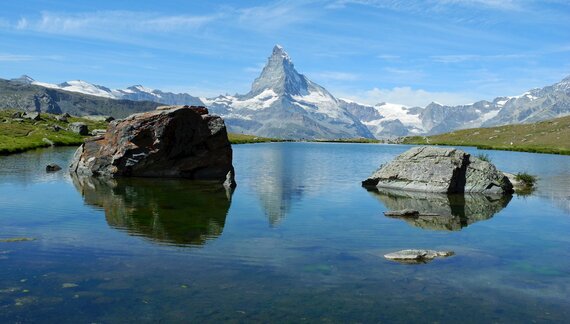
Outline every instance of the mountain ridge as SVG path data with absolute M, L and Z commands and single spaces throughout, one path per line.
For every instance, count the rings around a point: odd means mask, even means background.
M 25 75 L 11 81 L 114 99 L 122 99 L 138 101 L 151 101 L 171 105 L 205 105 L 213 112 L 224 117 L 229 129 L 234 132 L 269 137 L 277 137 L 295 139 L 325 139 L 358 137 L 373 138 L 386 138 L 411 135 L 431 135 L 465 128 L 498 126 L 508 124 L 529 123 L 564 116 L 570 114 L 570 76 L 553 85 L 532 89 L 518 96 L 497 97 L 492 100 L 481 100 L 471 104 L 451 106 L 433 102 L 424 107 L 411 107 L 390 103 L 381 103 L 374 105 L 363 104 L 350 100 L 337 98 L 324 88 L 297 71 L 291 58 L 281 45 L 276 45 L 259 76 L 254 79 L 250 91 L 242 95 L 222 95 L 212 98 L 199 98 L 186 93 L 165 92 L 136 85 L 123 89 L 113 89 L 79 80 L 69 81 L 56 85 L 38 82 Z

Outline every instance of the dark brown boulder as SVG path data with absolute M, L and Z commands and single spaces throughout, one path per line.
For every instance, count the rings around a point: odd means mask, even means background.
M 232 152 L 224 122 L 219 116 L 210 115 L 205 107 L 165 106 L 154 111 L 131 115 L 125 119 L 111 122 L 104 136 L 88 139 L 76 152 L 71 165 L 71 172 L 79 175 L 117 177 L 147 177 L 184 178 L 200 180 L 211 180 L 223 182 L 225 187 L 235 187 L 234 174 L 232 163 Z

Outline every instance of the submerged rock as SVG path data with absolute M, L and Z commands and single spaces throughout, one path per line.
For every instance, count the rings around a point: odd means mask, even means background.
M 416 210 L 408 209 L 402 209 L 404 210 L 401 210 L 387 211 L 383 213 L 387 216 L 399 217 L 414 216 L 419 216 L 420 214 L 420 212 Z
M 111 122 L 104 136 L 87 140 L 76 152 L 71 165 L 71 172 L 80 175 L 118 177 L 163 177 L 218 181 L 228 187 L 235 187 L 234 170 L 232 163 L 232 149 L 228 139 L 224 121 L 218 116 L 210 115 L 205 107 L 169 106 L 158 108 L 154 111 L 132 115 L 125 119 Z
M 426 263 L 438 257 L 448 257 L 454 255 L 454 251 L 439 251 L 431 250 L 411 249 L 407 249 L 383 255 L 386 259 L 403 263 L 415 263 L 413 264 L 422 263 Z
M 54 172 L 58 171 L 62 169 L 59 165 L 55 164 L 48 164 L 46 167 L 46 171 L 49 172 Z
M 34 241 L 35 239 L 36 238 L 22 237 L 16 237 L 12 238 L 0 239 L 0 242 L 3 243 L 8 243 L 21 242 Z
M 417 191 L 447 193 L 479 192 L 484 193 L 513 193 L 512 185 L 507 177 L 496 169 L 491 163 L 475 158 L 463 151 L 453 148 L 446 148 L 423 146 L 413 148 L 401 154 L 391 162 L 383 166 L 370 177 L 361 183 L 368 188 L 382 188 Z

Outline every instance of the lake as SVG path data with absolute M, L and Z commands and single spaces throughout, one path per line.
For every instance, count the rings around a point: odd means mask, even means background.
M 500 170 L 512 172 L 526 171 L 539 177 L 537 189 L 530 195 L 493 199 L 477 196 L 455 197 L 367 192 L 359 183 L 379 167 L 410 147 L 400 145 L 311 143 L 270 143 L 234 146 L 237 188 L 232 194 L 218 187 L 188 181 L 136 179 L 112 181 L 72 178 L 65 169 L 55 173 L 44 172 L 48 162 L 67 166 L 75 148 L 54 148 L 0 157 L 0 239 L 24 237 L 34 240 L 18 242 L 0 242 L 0 322 L 242 322 L 251 321 L 278 322 L 568 322 L 570 310 L 570 156 L 464 149 L 473 154 L 487 153 Z M 418 265 L 402 264 L 384 259 L 383 254 L 409 248 L 453 250 L 457 255 Z M 414 221 L 385 217 L 383 211 L 414 205 L 450 214 L 445 221 L 419 219 Z

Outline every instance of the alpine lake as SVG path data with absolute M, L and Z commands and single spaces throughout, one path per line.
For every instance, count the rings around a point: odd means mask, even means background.
M 399 145 L 322 143 L 268 143 L 233 145 L 237 187 L 233 194 L 218 186 L 182 180 L 135 179 L 103 180 L 71 177 L 66 168 L 76 148 L 53 148 L 0 157 L 0 323 L 51 322 L 55 323 L 204 322 L 445 322 L 478 323 L 569 322 L 570 312 L 570 156 L 464 149 L 474 155 L 485 152 L 500 170 L 515 173 L 524 171 L 539 177 L 535 192 L 493 199 L 474 195 L 456 196 L 371 192 L 361 187 L 361 180 L 411 146 Z M 403 264 L 385 259 L 384 254 L 410 248 L 454 251 L 456 255 L 423 264 Z M 434 211 L 449 216 L 435 219 L 402 219 L 387 217 L 382 212 L 406 207 Z M 50 163 L 60 164 L 65 169 L 47 174 L 44 167 Z

